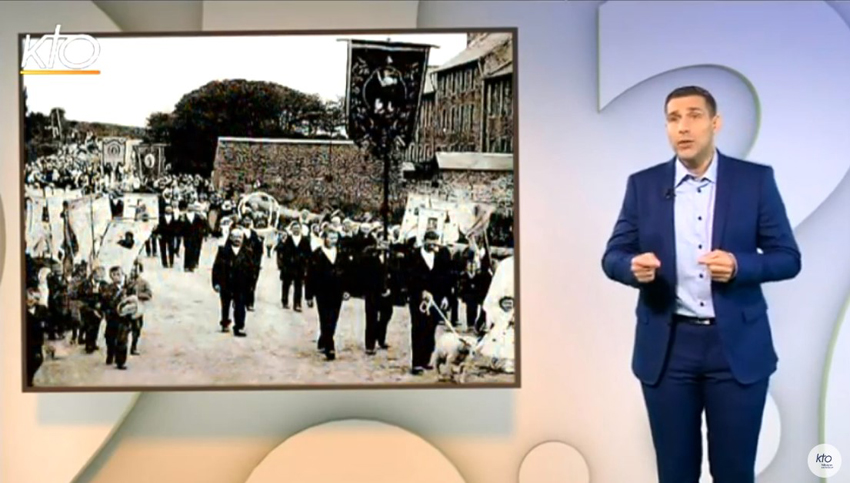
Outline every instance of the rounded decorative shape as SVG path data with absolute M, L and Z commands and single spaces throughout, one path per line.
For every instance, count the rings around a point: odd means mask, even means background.
M 5 221 L 2 197 L 0 197 L 0 283 L 2 283 L 3 276 L 4 270 L 5 254 L 6 246 L 6 240 Z
M 317 425 L 292 436 L 267 455 L 252 472 L 246 483 L 277 483 L 281 481 L 296 481 L 300 483 L 322 483 L 332 481 L 343 481 L 347 483 L 395 483 L 401 481 L 408 483 L 463 483 L 464 479 L 450 461 L 437 449 L 419 436 L 404 429 L 381 422 L 364 420 L 343 420 Z
M 3 358 L 6 369 L 2 387 L 3 434 L 14 435 L 13 439 L 3 441 L 3 481 L 65 482 L 74 480 L 104 446 L 132 408 L 138 397 L 138 393 L 94 394 L 31 394 L 22 392 L 21 351 L 20 287 L 18 263 L 24 251 L 16 252 L 18 244 L 10 242 L 20 231 L 14 224 L 19 217 L 10 215 L 7 221 L 4 213 L 0 225 L 0 259 L 3 265 L 3 283 L 0 287 L 3 303 Z M 61 22 L 61 32 L 113 32 L 119 30 L 93 2 L 5 2 L 0 17 L 0 49 L 8 59 L 18 52 L 18 32 L 37 32 L 52 33 Z M 74 83 L 73 79 L 58 79 L 54 76 L 7 76 L 0 76 L 0 91 L 6 99 L 17 98 L 20 81 L 27 89 L 29 108 L 36 111 L 45 109 L 44 100 L 57 84 Z M 7 203 L 19 196 L 19 129 L 16 121 L 0 130 L 0 146 L 5 174 L 0 179 L 0 188 Z M 83 103 L 98 102 L 96 98 L 80 94 Z M 61 103 L 72 103 L 74 96 L 62 98 Z M 70 113 L 72 105 L 61 104 Z M 12 271 L 5 275 L 6 262 Z M 97 62 L 92 68 L 103 68 Z M 110 54 L 102 52 L 104 60 Z
M 751 91 L 758 125 L 750 149 L 737 155 L 775 167 L 776 180 L 783 197 L 791 225 L 796 227 L 819 207 L 838 186 L 850 167 L 848 159 L 835 154 L 850 148 L 843 124 L 827 121 L 820 113 L 821 106 L 829 104 L 831 113 L 850 108 L 850 97 L 834 94 L 845 90 L 844 81 L 850 74 L 850 32 L 846 24 L 826 2 L 783 2 L 781 6 L 766 2 L 639 2 L 607 2 L 598 9 L 599 110 L 603 109 L 644 81 L 680 69 L 696 66 L 712 66 L 736 73 Z M 641 99 L 641 109 L 625 111 L 628 115 L 609 118 L 605 128 L 617 132 L 631 131 L 639 139 L 659 139 L 662 123 L 660 98 Z M 688 31 L 699 38 L 722 30 L 724 39 L 696 52 L 662 27 L 683 18 L 699 18 L 704 20 Z M 670 149 L 661 143 L 643 142 L 645 146 L 630 150 L 630 157 L 643 168 L 648 159 L 672 159 Z M 788 31 L 803 25 L 811 33 L 798 35 L 803 41 L 787 44 Z M 634 123 L 634 117 L 658 112 L 659 122 Z M 813 86 L 803 97 L 794 94 L 800 85 Z M 718 105 L 721 116 L 731 101 L 722 97 Z M 789 148 L 788 137 L 807 140 Z M 781 55 L 774 55 L 777 45 L 788 45 Z M 720 150 L 729 151 L 727 141 L 721 137 Z M 794 112 L 794 116 L 782 116 L 783 112 Z M 662 158 L 651 152 L 664 153 Z M 800 159 L 812 160 L 801 164 Z M 617 130 L 620 125 L 630 127 Z
M 850 319 L 850 300 L 849 298 L 835 327 L 825 364 L 822 400 L 821 436 L 820 443 L 828 444 L 840 450 L 850 448 L 850 418 L 847 408 L 850 403 L 850 361 Z
M 781 437 L 781 419 L 779 410 L 772 396 L 768 394 L 766 401 L 759 438 L 755 467 L 756 475 L 760 475 L 773 461 L 779 449 Z M 702 436 L 703 440 L 703 457 L 701 483 L 710 483 L 712 481 L 709 470 L 707 434 L 707 430 L 705 414 L 703 414 Z
M 540 444 L 530 450 L 524 458 L 521 465 L 518 479 L 519 483 L 589 483 L 591 478 L 587 462 L 577 449 L 563 442 L 557 441 L 548 441 Z

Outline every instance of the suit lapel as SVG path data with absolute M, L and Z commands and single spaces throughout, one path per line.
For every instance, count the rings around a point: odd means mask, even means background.
M 731 195 L 734 191 L 733 183 L 734 179 L 730 172 L 731 168 L 727 158 L 718 151 L 716 160 L 718 164 L 717 169 L 717 180 L 715 180 L 715 190 L 714 211 L 712 231 L 712 250 L 721 248 L 723 237 L 723 232 L 725 228 Z

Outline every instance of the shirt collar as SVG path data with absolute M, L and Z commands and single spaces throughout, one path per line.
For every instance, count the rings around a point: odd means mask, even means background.
M 677 187 L 689 177 L 693 177 L 677 156 L 674 161 L 675 163 L 675 186 Z M 712 183 L 716 183 L 717 177 L 717 169 L 718 159 L 717 150 L 715 150 L 707 170 L 703 177 L 703 179 Z

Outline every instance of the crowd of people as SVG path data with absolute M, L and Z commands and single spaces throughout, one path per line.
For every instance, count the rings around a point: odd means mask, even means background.
M 418 375 L 429 369 L 438 324 L 450 324 L 455 331 L 460 329 L 460 308 L 465 307 L 465 327 L 480 337 L 488 332 L 487 313 L 481 308 L 489 289 L 496 264 L 485 247 L 470 246 L 454 252 L 438 244 L 439 235 L 432 231 L 425 232 L 422 245 L 417 244 L 415 237 L 400 239 L 398 226 L 385 231 L 382 222 L 355 222 L 336 213 L 312 223 L 306 210 L 299 219 L 291 220 L 270 236 L 275 240 L 270 253 L 254 226 L 254 218 L 250 212 L 243 213 L 228 230 L 226 242 L 218 248 L 212 271 L 212 287 L 219 295 L 221 306 L 220 329 L 240 337 L 246 337 L 246 315 L 253 310 L 256 288 L 264 258 L 274 260 L 272 266 L 279 271 L 281 284 L 280 303 L 284 310 L 303 311 L 303 304 L 316 309 L 320 323 L 316 347 L 329 361 L 337 358 L 334 338 L 343 302 L 353 297 L 363 298 L 366 324 L 363 339 L 363 349 L 367 355 L 374 355 L 377 350 L 387 349 L 387 328 L 398 306 L 408 307 L 411 323 L 411 374 Z
M 387 329 L 400 306 L 410 312 L 410 373 L 418 376 L 431 369 L 437 326 L 443 324 L 459 332 L 462 314 L 466 328 L 480 339 L 493 328 L 483 307 L 497 264 L 487 244 L 470 240 L 460 249 L 439 245 L 439 234 L 430 230 L 418 241 L 415 233 L 403 233 L 400 224 L 385 225 L 367 213 L 352 214 L 333 209 L 317 215 L 307 210 L 279 210 L 235 187 L 216 190 L 211 181 L 196 175 L 165 174 L 143 181 L 128 167 L 107 168 L 79 154 L 93 143 L 66 148 L 68 155 L 42 158 L 27 166 L 27 187 L 45 189 L 79 189 L 83 193 L 109 194 L 114 219 L 124 217 L 124 193 L 143 193 L 157 195 L 159 214 L 136 211 L 136 220 L 157 222 L 139 255 L 158 258 L 164 270 L 175 268 L 175 258 L 181 258 L 183 271 L 196 272 L 205 242 L 218 243 L 209 281 L 221 304 L 220 330 L 245 338 L 250 328 L 249 314 L 254 308 L 260 271 L 270 269 L 279 271 L 281 309 L 298 313 L 315 308 L 320 324 L 316 347 L 328 361 L 336 359 L 335 333 L 343 302 L 354 297 L 364 301 L 366 323 L 362 347 L 367 356 L 388 348 Z M 89 354 L 99 353 L 99 329 L 105 324 L 106 363 L 125 371 L 128 355 L 140 355 L 139 341 L 144 323 L 144 306 L 154 298 L 156 287 L 145 281 L 139 260 L 128 275 L 118 266 L 104 267 L 83 262 L 70 266 L 57 254 L 36 260 L 28 254 L 27 312 L 28 316 L 28 375 L 30 384 L 51 346 L 44 341 L 67 340 Z M 495 369 L 512 373 L 512 340 L 499 339 L 498 344 L 510 344 L 510 357 L 494 361 Z M 512 317 L 513 293 L 497 305 Z

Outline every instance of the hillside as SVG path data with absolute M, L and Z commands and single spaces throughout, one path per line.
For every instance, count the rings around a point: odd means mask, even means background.
M 99 138 L 117 136 L 117 137 L 142 138 L 145 134 L 145 129 L 140 127 L 116 125 L 114 124 L 81 122 L 68 120 L 67 123 L 81 133 L 91 131 L 95 136 Z

